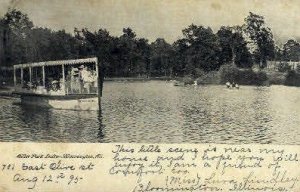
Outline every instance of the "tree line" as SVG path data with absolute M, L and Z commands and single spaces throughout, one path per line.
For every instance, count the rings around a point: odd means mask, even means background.
M 157 38 L 153 43 L 144 38 L 138 38 L 135 32 L 130 28 L 123 28 L 123 34 L 117 37 L 112 35 L 105 29 L 100 29 L 96 31 L 91 31 L 86 28 L 81 29 L 75 28 L 73 34 L 68 33 L 64 30 L 54 31 L 48 28 L 42 28 L 34 25 L 27 15 L 18 10 L 13 9 L 7 12 L 0 20 L 0 50 L 1 66 L 11 66 L 15 64 L 22 63 L 67 59 L 84 58 L 93 56 L 97 56 L 102 65 L 106 77 L 134 77 L 141 76 L 145 77 L 154 76 L 185 76 L 187 75 L 198 76 L 203 73 L 217 70 L 223 65 L 229 63 L 233 63 L 240 68 L 251 68 L 253 64 L 257 64 L 263 69 L 266 65 L 266 61 L 275 59 L 290 61 L 288 60 L 297 61 L 300 59 L 300 44 L 295 40 L 288 40 L 282 48 L 275 46 L 274 39 L 271 29 L 267 27 L 263 17 L 250 12 L 248 16 L 244 19 L 244 24 L 239 26 L 222 26 L 216 33 L 209 27 L 200 26 L 193 24 L 182 30 L 183 37 L 170 44 L 164 38 Z

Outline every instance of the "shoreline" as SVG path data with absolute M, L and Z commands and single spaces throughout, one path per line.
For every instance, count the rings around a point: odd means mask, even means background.
M 144 78 L 126 77 L 116 77 L 114 78 L 106 78 L 105 77 L 104 82 L 142 82 L 155 80 L 160 81 L 169 81 L 173 80 L 181 82 L 183 82 L 181 77 L 158 77 Z M 16 97 L 13 93 L 14 87 L 12 86 L 0 86 L 0 98 L 1 96 L 6 97 Z M 272 84 L 264 85 L 249 85 L 239 84 L 242 86 L 254 86 L 265 87 L 269 87 L 273 85 L 280 85 L 288 87 L 299 87 L 297 86 L 293 86 L 281 84 L 271 83 Z M 207 85 L 222 85 L 224 84 L 218 83 L 201 83 L 196 86 Z M 193 85 L 189 83 L 188 83 L 184 85 Z
M 9 87 L 0 87 L 0 96 L 7 97 L 15 97 L 12 92 L 13 92 L 13 88 Z
M 108 78 L 104 78 L 104 82 L 107 81 L 142 81 L 159 80 L 175 80 L 179 78 L 180 77 L 106 77 Z

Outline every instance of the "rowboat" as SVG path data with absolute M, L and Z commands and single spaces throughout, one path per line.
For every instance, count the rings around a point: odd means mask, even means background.
M 74 110 L 100 110 L 102 83 L 99 77 L 98 62 L 98 58 L 94 57 L 92 58 L 70 60 L 47 61 L 43 62 L 20 64 L 14 65 L 14 89 L 13 94 L 19 95 L 21 100 L 21 104 L 28 105 L 32 105 L 57 109 Z
M 176 81 L 173 82 L 173 85 L 176 86 L 184 86 L 185 84 L 186 83 L 182 82 L 176 80 Z

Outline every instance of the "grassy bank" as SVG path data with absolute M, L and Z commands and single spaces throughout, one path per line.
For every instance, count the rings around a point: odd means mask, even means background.
M 254 71 L 251 69 L 240 69 L 233 65 L 223 65 L 219 70 L 220 79 L 220 83 L 223 84 L 225 84 L 227 82 L 233 82 L 237 83 L 241 85 L 256 85 L 260 86 L 265 85 L 269 85 L 269 83 L 268 78 L 266 73 L 262 71 Z
M 300 86 L 300 74 L 296 72 L 291 70 L 283 72 L 265 69 L 260 70 L 246 69 L 237 68 L 236 66 L 228 64 L 229 65 L 224 65 L 217 71 L 213 71 L 205 73 L 206 72 L 199 73 L 199 75 L 194 77 L 190 76 L 183 77 L 182 80 L 185 84 L 193 84 L 196 80 L 198 85 L 213 84 L 217 85 L 219 84 L 223 85 L 227 82 L 234 82 L 241 85 L 249 85 L 262 86 L 277 85 Z
M 234 82 L 241 85 L 269 85 L 269 83 L 268 78 L 266 73 L 261 71 L 255 72 L 251 69 L 240 69 L 233 65 L 223 65 L 218 71 L 214 71 L 206 72 L 199 73 L 199 75 L 194 77 L 188 76 L 184 78 L 183 77 L 185 84 L 193 84 L 196 80 L 198 85 L 213 84 L 217 85 L 220 84 L 226 84 L 224 83 L 229 82 L 233 83 Z
M 281 72 L 268 70 L 264 70 L 264 71 L 267 75 L 269 82 L 270 85 L 284 85 L 285 83 L 287 73 L 285 72 Z
M 172 80 L 175 78 L 167 76 L 163 76 L 161 77 L 110 77 L 104 78 L 104 81 L 142 81 L 157 80 Z
M 270 85 L 278 85 L 295 86 L 300 87 L 300 75 L 299 71 L 291 70 L 290 69 L 288 70 L 283 72 L 277 71 L 264 70 L 264 71 L 267 75 L 268 79 Z

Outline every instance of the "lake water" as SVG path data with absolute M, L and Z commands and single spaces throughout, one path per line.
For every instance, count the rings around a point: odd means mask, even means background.
M 0 141 L 23 141 L 46 142 L 110 142 L 181 143 L 185 142 L 194 143 L 231 143 L 235 144 L 246 143 L 300 144 L 300 88 L 280 86 L 263 87 L 243 86 L 238 90 L 230 90 L 222 86 L 197 86 L 175 87 L 170 82 L 158 81 L 149 81 L 147 82 L 105 82 L 101 113 L 96 112 L 76 111 L 34 108 L 20 105 L 17 98 L 0 98 Z

